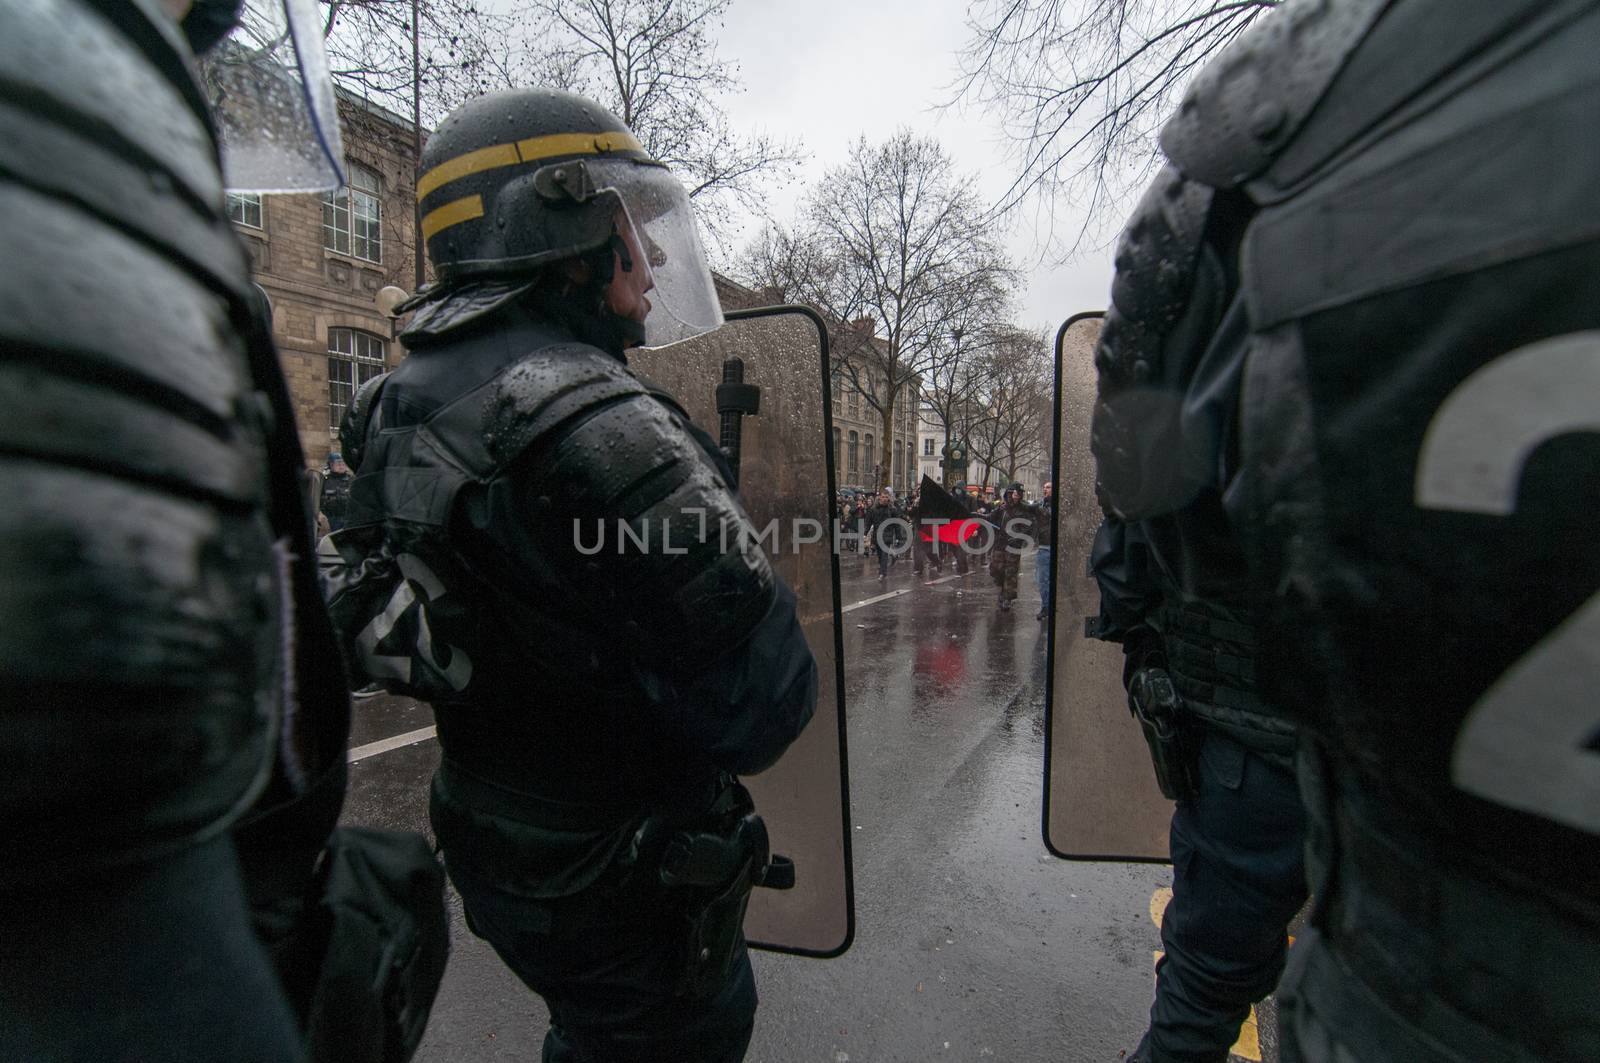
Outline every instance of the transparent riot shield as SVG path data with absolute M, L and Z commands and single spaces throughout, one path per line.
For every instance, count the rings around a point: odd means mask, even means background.
M 838 956 L 849 947 L 854 930 L 839 577 L 831 527 L 834 490 L 828 355 L 823 321 L 807 307 L 781 306 L 727 312 L 727 323 L 714 332 L 656 350 L 630 352 L 630 364 L 649 381 L 674 395 L 696 423 L 715 436 L 738 468 L 741 498 L 772 562 L 797 595 L 804 631 L 818 665 L 820 687 L 815 716 L 806 730 L 774 767 L 745 781 L 768 828 L 773 852 L 793 859 L 797 878 L 791 890 L 755 889 L 744 924 L 751 946 L 818 957 Z
M 1054 490 L 1057 501 L 1046 717 L 1045 780 L 1043 827 L 1046 846 L 1052 854 L 1066 859 L 1164 861 L 1169 859 L 1168 832 L 1172 806 L 1158 788 L 1142 732 L 1131 715 L 1122 683 L 1123 656 L 1119 645 L 1085 637 L 1085 621 L 1099 614 L 1099 591 L 1088 571 L 1089 552 L 1102 515 L 1095 493 L 1095 462 L 1090 449 L 1090 420 L 1097 386 L 1093 355 L 1104 315 L 1097 312 L 1074 315 L 1057 334 Z

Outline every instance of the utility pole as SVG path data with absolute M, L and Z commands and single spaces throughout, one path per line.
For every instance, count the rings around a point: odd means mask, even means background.
M 416 192 L 420 172 L 422 143 L 420 119 L 420 63 L 419 26 L 420 0 L 411 0 L 411 36 L 413 71 L 414 176 L 414 260 L 415 272 L 413 292 L 419 291 L 424 283 L 424 250 L 420 196 Z

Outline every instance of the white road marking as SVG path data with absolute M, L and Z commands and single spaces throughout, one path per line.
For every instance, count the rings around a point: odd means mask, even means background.
M 347 757 L 347 763 L 355 763 L 364 759 L 396 749 L 420 743 L 436 737 L 436 726 L 430 726 L 404 733 L 354 748 L 349 751 Z
M 911 593 L 909 587 L 862 600 L 841 609 L 841 615 L 863 607 Z
M 846 613 L 874 604 L 901 596 L 912 592 L 912 588 L 903 588 L 856 602 L 841 609 L 841 614 Z M 924 586 L 932 586 L 961 578 L 963 574 L 959 573 L 924 582 Z

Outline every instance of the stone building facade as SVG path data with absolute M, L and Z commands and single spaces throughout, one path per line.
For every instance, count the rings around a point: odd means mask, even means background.
M 904 387 L 897 399 L 891 443 L 886 450 L 879 441 L 883 435 L 881 415 L 866 400 L 864 394 L 852 386 L 848 376 L 837 368 L 833 374 L 831 405 L 833 417 L 833 448 L 835 460 L 835 482 L 838 487 L 870 488 L 878 483 L 877 468 L 887 461 L 891 467 L 890 486 L 898 493 L 909 490 L 917 483 L 915 409 L 920 400 L 915 381 Z M 771 290 L 755 291 L 717 273 L 712 276 L 724 311 L 785 302 L 781 293 Z
M 917 409 L 921 402 L 915 380 L 903 387 L 896 399 L 888 447 L 883 446 L 884 431 L 881 413 L 868 402 L 864 393 L 853 385 L 847 376 L 835 372 L 833 381 L 834 447 L 838 486 L 870 488 L 882 481 L 881 470 L 887 464 L 889 484 L 897 494 L 910 491 L 921 478 L 916 459 L 917 435 Z M 882 388 L 881 376 L 876 386 Z
M 391 285 L 410 291 L 415 285 L 415 136 L 410 121 L 343 92 L 339 104 L 348 186 L 328 195 L 229 195 L 229 213 L 251 256 L 255 281 L 265 290 L 273 308 L 273 332 L 294 405 L 301 438 L 308 460 L 319 466 L 337 445 L 336 426 L 355 386 L 397 364 L 403 353 L 393 334 L 392 320 L 374 303 L 378 290 Z
M 937 414 L 930 409 L 924 409 L 920 422 L 917 455 L 919 465 L 918 478 L 925 474 L 937 481 L 943 482 L 942 451 L 945 441 L 945 429 Z M 1033 460 L 1026 462 L 1015 472 L 1016 480 L 1022 484 L 1028 499 L 1038 499 L 1042 494 L 1042 486 L 1050 477 L 1048 424 L 1045 437 Z M 978 458 L 972 457 L 963 475 L 971 492 L 982 497 L 994 497 L 1005 488 L 1001 470 L 992 468 Z

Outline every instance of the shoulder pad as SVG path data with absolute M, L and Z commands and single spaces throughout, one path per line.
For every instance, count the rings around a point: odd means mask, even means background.
M 34 0 L 0 5 L 0 75 L 8 100 L 31 102 L 0 108 L 0 142 L 6 143 L 6 175 L 39 192 L 114 220 L 119 229 L 136 232 L 166 257 L 192 263 L 233 295 L 243 294 L 247 263 L 242 246 L 221 209 L 224 194 L 212 136 L 194 81 L 160 20 L 132 3 L 106 4 L 104 12 L 70 0 Z
M 497 465 L 504 465 L 557 426 L 582 413 L 628 398 L 650 394 L 648 388 L 620 361 L 598 348 L 579 343 L 564 343 L 545 347 L 527 356 L 501 374 L 490 395 L 484 418 L 484 440 L 489 453 Z
M 721 472 L 680 415 L 643 390 L 560 427 L 538 444 L 540 460 L 532 465 L 525 487 L 531 494 L 552 499 L 550 530 L 565 552 L 572 553 L 580 525 L 585 536 L 612 535 L 600 555 L 571 558 L 575 564 L 599 564 L 595 578 L 626 600 L 637 626 L 628 629 L 628 640 L 641 659 L 659 661 L 713 656 L 744 639 L 770 607 L 776 580 L 756 532 Z M 624 527 L 643 542 L 624 541 Z
M 1162 130 L 1159 143 L 1167 156 L 1184 174 L 1217 188 L 1234 188 L 1264 170 L 1303 124 L 1346 61 L 1390 0 L 1291 0 L 1265 17 L 1198 75 L 1176 113 Z
M 387 371 L 363 383 L 353 396 L 339 427 L 339 440 L 346 463 L 353 470 L 359 471 L 373 415 L 377 408 L 378 396 L 389 376 Z
M 1120 239 L 1115 259 L 1112 301 L 1097 346 L 1095 360 L 1101 375 L 1101 392 L 1148 381 L 1159 357 L 1162 341 L 1190 299 L 1201 242 L 1213 196 L 1212 188 L 1183 176 L 1171 165 L 1164 168 L 1143 196 Z
M 681 416 L 685 421 L 689 421 L 689 416 L 685 408 L 675 395 L 667 390 L 651 378 L 641 373 L 635 373 L 636 377 L 650 394 Z

